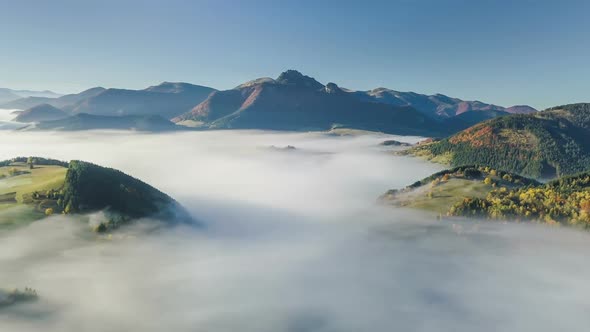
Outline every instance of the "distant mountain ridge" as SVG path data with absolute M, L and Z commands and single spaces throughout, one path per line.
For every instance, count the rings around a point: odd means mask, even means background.
M 25 110 L 39 105 L 46 104 L 59 108 L 63 108 L 99 94 L 105 91 L 107 89 L 100 87 L 95 87 L 76 94 L 70 94 L 58 97 L 59 98 L 37 97 L 28 97 L 19 99 L 0 105 L 0 108 L 11 109 L 21 109 Z
M 377 88 L 377 89 L 366 91 L 353 91 L 361 100 L 384 103 L 399 106 L 410 106 L 423 113 L 435 118 L 450 118 L 468 112 L 487 111 L 504 112 L 512 114 L 526 114 L 536 112 L 536 109 L 525 105 L 519 105 L 506 108 L 501 106 L 485 103 L 478 101 L 466 101 L 440 94 L 430 95 L 426 95 L 413 92 L 402 92 L 384 88 Z
M 0 88 L 0 102 L 3 103 L 12 101 L 21 98 L 19 97 L 21 96 L 17 95 L 9 89 L 6 89 Z
M 517 105 L 508 108 L 478 101 L 466 101 L 440 94 L 430 95 L 379 88 L 367 91 L 356 91 L 340 87 L 334 83 L 323 84 L 311 77 L 294 70 L 287 70 L 274 79 L 265 77 L 246 82 L 231 90 L 219 91 L 212 88 L 180 82 L 165 82 L 140 90 L 121 89 L 96 87 L 77 94 L 70 94 L 55 98 L 39 96 L 31 96 L 0 104 L 0 108 L 26 110 L 45 104 L 58 108 L 71 115 L 84 113 L 93 115 L 108 116 L 158 115 L 182 125 L 215 129 L 232 128 L 288 130 L 328 130 L 338 126 L 400 134 L 410 134 L 443 137 L 489 119 L 510 114 L 529 114 L 537 111 L 527 105 Z M 13 93 L 8 98 L 15 98 Z
M 167 131 L 182 130 L 183 128 L 158 115 L 140 115 L 110 116 L 94 115 L 83 113 L 59 119 L 48 121 L 43 121 L 35 125 L 23 128 L 22 130 L 47 130 L 70 131 L 93 130 L 103 129 L 124 130 L 131 130 L 153 132 L 160 132 Z
M 16 90 L 5 88 L 0 88 L 0 103 L 4 103 L 16 100 L 21 98 L 32 97 L 43 97 L 56 98 L 61 96 L 60 94 L 47 90 L 43 91 L 23 90 Z
M 76 94 L 65 95 L 58 98 L 34 97 L 21 98 L 2 104 L 0 108 L 13 109 L 28 109 L 43 104 L 47 104 L 61 109 L 71 114 L 83 113 L 112 116 L 125 115 L 159 115 L 167 118 L 171 118 L 189 110 L 206 98 L 215 89 L 186 83 L 164 82 L 159 85 L 149 87 L 143 90 L 112 89 L 106 89 L 102 87 L 95 87 Z
M 208 95 L 215 90 L 211 88 L 184 83 L 175 83 L 165 82 L 157 86 L 153 86 L 143 90 L 108 89 L 94 96 L 82 100 L 63 108 L 73 114 L 80 113 L 85 113 L 97 115 L 117 116 L 118 115 L 159 115 L 165 118 L 170 119 L 187 111 L 207 98 Z
M 286 129 L 290 130 L 313 129 L 328 129 L 332 126 L 348 126 L 361 129 L 384 131 L 392 133 L 420 133 L 430 135 L 443 135 L 459 131 L 483 120 L 512 113 L 529 113 L 537 111 L 529 106 L 516 106 L 507 108 L 477 101 L 466 101 L 438 94 L 431 96 L 408 92 L 400 92 L 383 88 L 366 91 L 355 91 L 341 88 L 335 83 L 322 84 L 311 77 L 294 70 L 289 70 L 282 73 L 275 79 L 265 77 L 246 82 L 230 90 L 213 92 L 207 99 L 187 113 L 172 119 L 175 123 L 220 128 Z M 416 110 L 420 114 L 413 114 Z M 403 131 L 403 125 L 407 130 Z

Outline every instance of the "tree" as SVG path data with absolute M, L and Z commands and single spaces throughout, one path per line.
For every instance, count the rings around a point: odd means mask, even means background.
M 33 169 L 34 167 L 34 162 L 35 162 L 34 158 L 30 157 L 27 160 L 27 164 L 29 165 L 29 169 Z
M 72 205 L 70 201 L 66 206 L 64 210 L 64 213 L 67 214 L 71 213 L 72 211 Z

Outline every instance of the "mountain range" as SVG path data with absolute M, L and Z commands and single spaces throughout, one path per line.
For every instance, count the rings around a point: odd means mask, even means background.
M 380 88 L 367 91 L 355 91 L 340 87 L 334 83 L 323 84 L 311 77 L 294 70 L 287 70 L 275 78 L 260 78 L 247 82 L 229 90 L 219 91 L 212 88 L 184 83 L 166 82 L 140 90 L 93 88 L 80 93 L 55 97 L 30 96 L 2 104 L 0 108 L 29 110 L 40 105 L 49 105 L 59 109 L 70 115 L 86 113 L 97 116 L 157 115 L 181 125 L 211 129 L 227 129 L 231 128 L 287 130 L 327 130 L 337 127 L 344 127 L 398 134 L 415 134 L 441 137 L 459 131 L 484 120 L 511 114 L 527 114 L 537 111 L 528 106 L 503 107 L 478 101 L 466 101 L 440 94 L 428 95 Z M 44 117 L 28 116 L 30 122 L 45 121 Z
M 396 106 L 379 103 L 369 103 L 361 101 L 353 95 L 345 92 L 332 83 L 325 86 L 314 79 L 295 71 L 286 71 L 275 80 L 261 79 L 243 84 L 231 90 L 213 92 L 206 100 L 198 105 L 189 112 L 173 119 L 174 122 L 182 124 L 191 123 L 203 124 L 207 127 L 219 129 L 233 128 L 248 129 L 300 130 L 326 130 L 338 126 L 397 133 L 410 133 L 441 132 L 437 122 L 408 106 Z
M 41 97 L 56 98 L 62 95 L 47 90 L 43 91 L 21 90 L 16 90 L 5 88 L 0 88 L 0 103 L 4 103 L 28 97 Z
M 57 98 L 29 97 L 16 100 L 0 105 L 0 108 L 28 109 L 43 104 L 47 104 L 61 109 L 71 114 L 86 113 L 96 115 L 118 116 L 123 115 L 159 115 L 167 118 L 171 118 L 189 110 L 207 97 L 215 89 L 186 83 L 175 83 L 165 82 L 159 85 L 149 87 L 143 90 L 113 89 L 107 89 L 100 87 L 90 89 L 77 94 L 65 95 Z
M 408 92 L 399 92 L 382 88 L 369 91 L 354 91 L 340 87 L 334 83 L 323 84 L 295 70 L 287 70 L 276 79 L 268 78 L 260 78 L 240 85 L 233 89 L 213 92 L 207 99 L 187 113 L 172 119 L 176 123 L 214 128 L 273 129 L 281 130 L 308 129 L 329 129 L 336 126 L 340 126 L 402 134 L 409 133 L 439 135 L 463 129 L 482 120 L 501 115 L 507 115 L 511 112 L 536 112 L 533 108 L 526 106 L 507 108 L 475 101 L 471 102 L 439 95 L 431 96 Z M 470 114 L 469 116 L 457 117 L 457 115 Z

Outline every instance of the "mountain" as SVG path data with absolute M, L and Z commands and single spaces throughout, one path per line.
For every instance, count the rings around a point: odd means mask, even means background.
M 138 115 L 116 116 L 105 116 L 82 113 L 60 119 L 41 122 L 35 125 L 24 128 L 22 130 L 49 130 L 72 131 L 103 129 L 124 130 L 130 130 L 156 132 L 180 130 L 187 129 L 179 126 L 160 116 L 156 115 Z
M 149 87 L 143 90 L 107 89 L 100 87 L 89 89 L 77 94 L 64 95 L 58 98 L 32 97 L 22 98 L 1 104 L 0 108 L 11 109 L 28 109 L 43 104 L 47 104 L 61 109 L 71 114 L 84 113 L 112 116 L 119 115 L 160 115 L 166 118 L 171 118 L 189 110 L 207 98 L 209 94 L 215 90 L 211 88 L 184 83 L 165 82 L 159 85 Z
M 106 89 L 102 87 L 95 87 L 83 91 L 79 93 L 75 94 L 70 94 L 62 96 L 56 99 L 54 106 L 59 107 L 64 107 L 98 95 L 104 92 Z
M 0 162 L 0 208 L 22 206 L 23 215 L 16 218 L 12 216 L 9 220 L 0 220 L 1 225 L 41 219 L 46 216 L 59 213 L 70 214 L 84 214 L 103 211 L 106 219 L 96 226 L 96 230 L 104 231 L 141 218 L 155 218 L 169 223 L 190 222 L 190 216 L 175 200 L 151 186 L 118 170 L 103 167 L 83 161 L 72 161 L 68 163 L 56 160 L 34 157 L 26 158 L 21 157 Z
M 63 95 L 47 90 L 42 91 L 26 90 L 11 90 L 13 93 L 21 97 L 36 97 L 57 98 Z
M 214 128 L 264 129 L 281 130 L 327 130 L 333 127 L 346 127 L 402 134 L 419 134 L 438 135 L 446 131 L 439 123 L 410 107 L 400 107 L 387 104 L 361 101 L 355 95 L 340 88 L 335 83 L 329 83 L 325 86 L 314 79 L 292 69 L 283 73 L 276 79 L 264 78 L 248 82 L 230 90 L 212 92 L 209 97 L 190 111 L 173 119 L 174 122 L 181 124 L 197 124 L 203 127 Z
M 37 122 L 55 120 L 64 118 L 68 117 L 68 114 L 61 110 L 48 104 L 42 104 L 21 112 L 15 117 L 13 121 L 26 123 L 33 122 Z
M 0 103 L 5 103 L 13 101 L 24 98 L 31 97 L 54 98 L 62 96 L 49 90 L 42 91 L 20 90 L 16 90 L 5 88 L 0 88 Z M 10 108 L 9 106 L 5 108 Z M 5 107 L 0 107 L 1 108 Z
M 99 87 L 95 87 L 76 94 L 69 94 L 57 98 L 39 97 L 34 96 L 17 99 L 7 103 L 1 104 L 0 108 L 7 109 L 21 109 L 25 110 L 39 105 L 46 104 L 59 108 L 63 108 L 67 106 L 81 101 L 82 100 L 95 96 L 106 90 L 105 88 Z
M 537 112 L 537 110 L 527 105 L 516 105 L 507 108 L 503 111 L 513 114 L 529 114 Z
M 55 103 L 55 98 L 37 97 L 26 97 L 24 98 L 20 98 L 6 102 L 0 104 L 0 109 L 16 109 L 25 110 L 37 106 L 44 104 L 49 104 L 55 106 L 54 101 Z
M 20 98 L 20 96 L 16 94 L 9 89 L 1 88 L 0 89 L 0 103 L 4 103 L 12 101 Z
M 364 101 L 390 104 L 396 106 L 410 106 L 423 113 L 434 118 L 451 118 L 465 113 L 492 112 L 500 112 L 498 113 L 487 113 L 490 114 L 504 115 L 508 113 L 513 114 L 526 114 L 536 112 L 534 108 L 524 105 L 508 107 L 508 108 L 491 104 L 487 104 L 479 101 L 466 101 L 456 98 L 449 97 L 441 94 L 429 95 L 420 94 L 413 92 L 402 92 L 384 88 L 379 88 L 369 91 L 355 91 L 353 92 L 359 99 Z
M 72 114 L 81 113 L 86 113 L 96 115 L 105 115 L 109 116 L 122 115 L 158 115 L 170 119 L 189 110 L 206 99 L 209 94 L 215 90 L 211 88 L 185 83 L 175 83 L 165 82 L 157 86 L 153 86 L 143 90 L 108 89 L 88 98 L 82 99 L 63 108 Z
M 537 113 L 512 115 L 493 119 L 476 125 L 440 141 L 422 145 L 409 149 L 404 153 L 422 156 L 455 166 L 474 164 L 480 164 L 533 177 L 551 177 L 568 175 L 590 170 L 590 103 L 582 103 L 554 107 Z

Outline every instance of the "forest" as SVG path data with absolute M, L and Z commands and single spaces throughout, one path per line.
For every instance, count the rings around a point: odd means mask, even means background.
M 430 144 L 420 145 L 403 153 L 426 157 L 434 160 L 438 159 L 453 166 L 480 164 L 534 178 L 551 178 L 583 172 L 590 170 L 590 108 L 590 104 L 574 104 L 554 107 L 535 114 L 505 116 L 493 119 L 476 125 L 448 138 Z
M 512 219 L 544 222 L 554 224 L 561 224 L 579 226 L 586 229 L 590 228 L 590 172 L 562 178 L 543 185 L 514 188 L 500 187 L 493 190 L 484 198 L 466 198 L 452 206 L 449 212 L 449 216 L 474 216 L 492 219 Z

